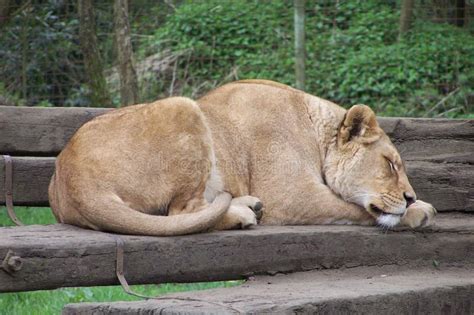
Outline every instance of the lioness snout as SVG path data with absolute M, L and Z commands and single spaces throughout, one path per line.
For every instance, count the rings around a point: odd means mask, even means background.
M 415 203 L 416 199 L 412 194 L 408 192 L 404 192 L 404 194 L 403 194 L 406 201 L 406 208 L 408 208 L 411 204 Z

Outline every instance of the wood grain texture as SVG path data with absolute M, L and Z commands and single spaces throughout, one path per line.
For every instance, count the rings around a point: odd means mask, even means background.
M 409 177 L 420 199 L 432 203 L 441 211 L 474 211 L 474 120 L 425 119 L 407 118 L 379 118 L 379 122 L 397 147 L 406 163 Z M 75 131 L 84 123 L 96 116 L 104 113 L 111 109 L 73 108 L 37 108 L 0 106 L 0 152 L 17 155 L 56 156 Z M 33 205 L 44 206 L 48 205 L 47 188 L 50 178 L 54 171 L 54 160 L 46 158 L 24 158 L 16 157 L 14 161 L 14 202 L 18 205 Z M 0 165 L 0 192 L 3 191 L 3 176 L 4 168 Z M 5 198 L 3 192 L 0 197 L 0 204 L 4 204 Z
M 474 277 L 472 277 L 472 265 L 461 268 L 423 268 L 409 269 L 400 265 L 395 266 L 350 268 L 339 270 L 320 270 L 273 276 L 259 276 L 236 287 L 168 294 L 162 299 L 152 299 L 140 301 L 116 302 L 77 303 L 65 305 L 62 315 L 149 314 L 172 315 L 231 314 L 360 314 L 369 315 L 392 314 L 472 314 L 474 310 Z
M 111 109 L 78 108 L 49 108 L 27 107 L 16 107 L 0 106 L 0 154 L 36 156 L 54 156 L 58 154 L 79 127 L 94 117 L 106 112 Z
M 474 211 L 474 165 L 467 163 L 449 163 L 444 156 L 430 157 L 425 160 L 407 160 L 406 165 L 409 178 L 419 198 L 435 205 L 438 211 Z M 34 158 L 30 157 L 13 157 L 14 174 L 13 185 L 13 198 L 15 205 L 49 206 L 47 191 L 50 179 L 54 171 L 54 164 L 55 158 L 49 157 Z M 3 165 L 0 169 L 0 204 L 5 204 L 4 185 L 4 169 Z M 463 154 L 450 154 L 449 158 L 455 160 L 466 160 L 472 158 Z
M 37 158 L 31 157 L 13 157 L 13 200 L 15 205 L 32 206 L 49 206 L 48 195 L 48 186 L 55 167 L 55 157 L 41 157 Z M 4 161 L 0 155 L 0 205 L 5 205 L 4 178 L 5 174 Z
M 438 211 L 451 211 L 455 210 L 460 211 L 474 212 L 474 164 L 452 163 L 441 163 L 425 161 L 407 161 L 406 164 L 410 182 L 414 188 L 418 198 L 434 205 Z
M 111 110 L 103 108 L 52 108 L 18 107 L 0 106 L 0 154 L 39 156 L 53 156 L 57 155 L 77 129 L 83 124 L 92 118 Z M 455 141 L 452 147 L 459 149 L 464 148 L 464 152 L 474 152 L 474 119 L 468 120 L 436 119 L 402 118 L 379 118 L 380 125 L 392 139 L 395 143 L 404 142 L 410 140 L 414 146 L 423 144 L 426 139 L 436 140 Z M 438 146 L 442 149 L 447 142 L 443 142 L 443 146 Z M 466 142 L 471 144 L 465 147 Z
M 395 265 L 432 266 L 432 261 L 436 260 L 444 266 L 459 263 L 474 263 L 474 217 L 466 214 L 440 215 L 435 226 L 416 232 L 407 230 L 385 231 L 375 227 L 343 226 L 308 226 L 260 227 L 244 231 L 223 231 L 189 236 L 157 237 L 121 236 L 125 242 L 125 266 L 127 280 L 131 283 L 187 282 L 238 279 L 255 274 L 270 274 L 319 269 L 330 269 L 374 265 Z M 23 264 L 21 270 L 11 275 L 0 269 L 0 292 L 48 289 L 72 286 L 108 285 L 117 284 L 115 273 L 115 240 L 110 234 L 59 225 L 0 228 L 0 259 L 4 258 L 9 249 L 22 258 Z
M 379 120 L 386 133 L 390 136 L 405 162 L 409 178 L 419 198 L 433 204 L 440 211 L 458 210 L 463 211 L 474 211 L 474 120 L 424 119 L 384 118 Z

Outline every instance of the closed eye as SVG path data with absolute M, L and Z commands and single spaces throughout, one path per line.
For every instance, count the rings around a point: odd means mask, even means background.
M 397 168 L 394 163 L 390 160 L 386 158 L 387 163 L 388 162 L 390 169 L 392 173 L 396 173 L 397 169 Z

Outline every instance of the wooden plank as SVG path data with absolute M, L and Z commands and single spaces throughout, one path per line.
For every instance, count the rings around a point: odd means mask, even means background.
M 167 294 L 166 299 L 120 302 L 75 303 L 66 305 L 62 311 L 62 315 L 151 314 L 169 315 L 182 314 L 315 314 L 364 314 L 368 315 L 391 314 L 472 314 L 474 309 L 474 278 L 472 274 L 472 265 L 461 268 L 409 268 L 397 266 L 351 268 L 340 270 L 326 270 L 302 272 L 273 276 L 258 276 L 242 285 L 235 287 Z
M 379 118 L 381 126 L 397 147 L 401 155 L 404 160 L 414 160 L 431 161 L 441 163 L 455 163 L 474 164 L 474 120 L 425 119 L 413 118 Z
M 163 237 L 121 236 L 125 242 L 125 265 L 127 281 L 136 284 L 174 282 L 210 281 L 236 279 L 255 274 L 271 274 L 320 269 L 330 269 L 374 265 L 400 265 L 431 266 L 434 260 L 443 265 L 474 263 L 474 217 L 469 215 L 451 215 L 440 215 L 435 226 L 415 232 L 410 230 L 384 231 L 375 227 L 345 226 L 261 226 L 245 231 L 224 231 L 187 236 Z M 115 273 L 115 240 L 110 234 L 87 230 L 65 225 L 51 225 L 8 228 L 0 228 L 0 260 L 4 259 L 8 251 L 13 251 L 23 262 L 22 268 L 11 275 L 0 269 L 0 292 L 48 289 L 72 286 L 108 285 L 117 284 Z
M 79 127 L 91 119 L 111 109 L 93 108 L 51 108 L 29 107 L 18 107 L 0 106 L 0 154 L 36 156 L 53 156 L 57 155 Z
M 449 139 L 467 139 L 471 141 L 474 140 L 474 119 L 443 119 L 421 118 L 401 118 L 379 117 L 378 120 L 382 128 L 395 142 L 407 139 L 426 139 L 430 138 Z
M 42 157 L 38 158 L 28 157 L 13 157 L 13 200 L 15 205 L 32 206 L 49 206 L 48 195 L 48 186 L 55 167 L 55 157 Z M 5 204 L 4 183 L 5 170 L 2 164 L 0 168 L 0 204 Z M 3 165 L 3 160 L 0 156 L 0 161 Z
M 419 199 L 432 203 L 439 211 L 454 211 L 452 210 L 474 212 L 474 164 L 452 163 L 443 163 L 427 161 L 408 161 L 406 164 L 410 181 L 415 190 Z
M 400 118 L 379 118 L 381 125 L 390 136 L 407 162 L 409 176 L 420 198 L 435 204 L 440 211 L 450 210 L 467 211 L 474 211 L 473 183 L 474 147 L 474 120 L 422 119 Z M 66 143 L 77 128 L 90 119 L 105 112 L 110 109 L 74 108 L 37 108 L 0 106 L 0 153 L 35 155 L 56 155 Z M 48 206 L 47 187 L 54 168 L 52 159 L 34 159 L 16 158 L 14 162 L 14 200 L 17 205 L 35 205 Z M 3 191 L 3 168 L 0 167 L 0 191 Z M 4 203 L 4 194 L 0 195 L 0 204 Z
M 412 159 L 406 162 L 409 178 L 419 198 L 435 205 L 439 211 L 474 211 L 474 163 L 468 163 L 473 157 L 464 153 L 429 156 L 420 161 L 421 155 L 408 156 Z M 50 179 L 54 171 L 54 158 L 48 157 L 41 158 L 21 157 L 14 157 L 14 186 L 13 193 L 15 205 L 49 206 L 47 191 Z M 4 191 L 4 168 L 0 166 L 0 192 Z M 0 204 L 5 204 L 5 195 L 0 193 Z
M 77 129 L 83 124 L 92 118 L 111 110 L 103 108 L 49 108 L 0 106 L 0 154 L 36 156 L 53 156 L 57 155 Z M 419 141 L 424 139 L 447 140 L 443 143 L 448 143 L 453 140 L 460 140 L 459 144 L 474 142 L 474 119 L 468 120 L 437 119 L 401 118 L 378 118 L 381 125 L 395 143 L 403 142 L 409 139 Z M 473 145 L 472 143 L 464 152 L 473 152 Z M 457 148 L 463 148 L 460 144 Z

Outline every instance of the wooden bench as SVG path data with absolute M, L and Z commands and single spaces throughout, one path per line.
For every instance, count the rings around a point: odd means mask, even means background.
M 440 213 L 434 226 L 420 231 L 412 231 L 401 228 L 390 231 L 383 231 L 375 227 L 342 226 L 259 227 L 246 231 L 227 231 L 169 238 L 121 236 L 125 243 L 125 268 L 127 280 L 134 284 L 244 279 L 258 275 L 294 274 L 277 277 L 279 281 L 259 276 L 245 287 L 184 294 L 177 299 L 117 304 L 87 304 L 66 306 L 64 313 L 92 313 L 99 308 L 103 313 L 154 311 L 213 312 L 314 311 L 324 306 L 333 313 L 351 309 L 348 305 L 360 305 L 355 311 L 361 312 L 369 306 L 377 310 L 375 301 L 384 301 L 385 305 L 406 305 L 408 311 L 416 308 L 423 299 L 438 298 L 432 311 L 451 305 L 453 310 L 474 311 L 474 280 L 465 275 L 474 264 L 474 120 L 380 118 L 379 122 L 398 148 L 405 161 L 410 180 L 420 198 L 434 204 Z M 0 228 L 0 286 L 0 292 L 28 291 L 73 286 L 111 285 L 119 283 L 115 274 L 116 243 L 112 234 L 88 231 L 64 224 Z M 0 155 L 11 155 L 13 163 L 13 198 L 15 205 L 48 206 L 47 188 L 54 169 L 55 157 L 73 134 L 82 124 L 109 109 L 73 108 L 33 108 L 0 106 Z M 372 281 L 381 291 L 376 295 L 362 274 L 391 272 L 396 282 L 408 281 L 412 286 L 402 286 L 404 290 L 391 287 L 383 289 L 387 281 L 377 278 Z M 324 283 L 329 285 L 334 277 L 352 279 L 340 283 L 340 290 L 324 291 Z M 5 204 L 5 168 L 0 164 L 0 204 Z M 358 290 L 359 295 L 350 296 L 342 288 L 352 288 L 358 283 L 368 290 Z M 407 297 L 414 287 L 421 288 L 416 302 Z M 304 293 L 311 282 L 301 280 L 310 279 L 322 284 Z M 440 281 L 426 281 L 430 272 L 437 272 Z M 294 290 L 294 301 L 284 297 L 288 290 Z M 15 265 L 8 267 L 8 255 L 16 257 Z M 334 305 L 338 297 L 345 298 Z M 302 277 L 300 272 L 310 272 Z M 316 270 L 329 269 L 326 273 Z M 424 273 L 425 278 L 415 276 Z M 274 281 L 274 286 L 265 284 Z

